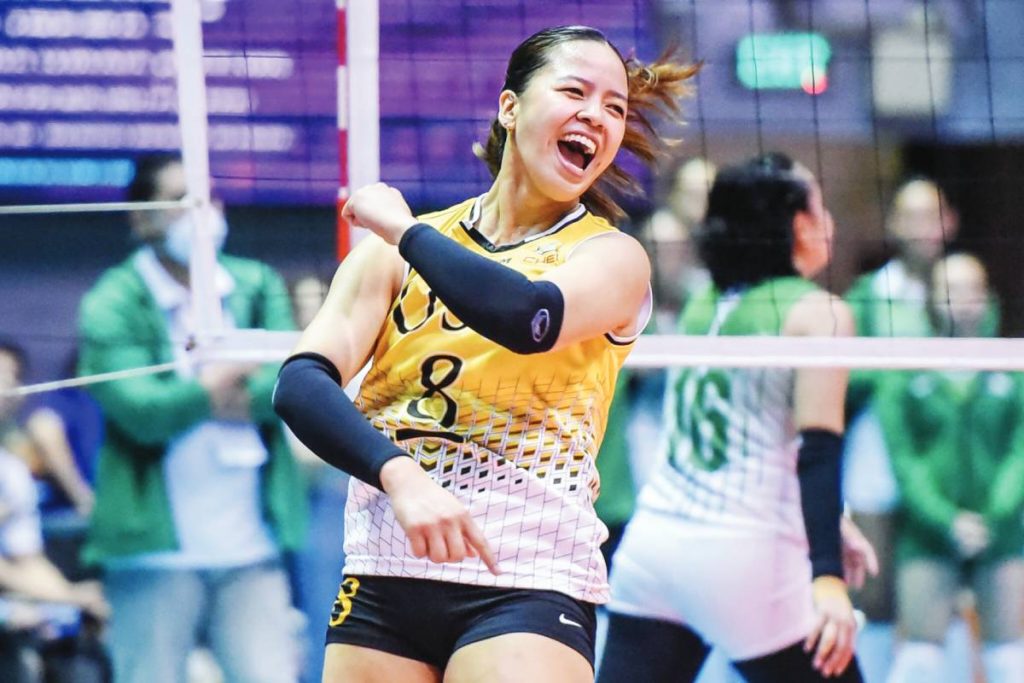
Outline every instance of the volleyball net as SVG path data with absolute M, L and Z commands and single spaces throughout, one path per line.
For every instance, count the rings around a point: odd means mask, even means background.
M 624 201 L 631 218 L 624 226 L 650 248 L 663 316 L 672 317 L 679 281 L 700 266 L 692 260 L 693 192 L 677 194 L 683 161 L 699 157 L 720 166 L 766 151 L 784 151 L 816 172 L 837 223 L 834 259 L 820 283 L 843 295 L 861 273 L 886 263 L 911 236 L 897 236 L 895 223 L 927 220 L 919 206 L 896 218 L 900 179 L 918 172 L 937 178 L 950 200 L 933 210 L 956 213 L 958 228 L 941 234 L 944 249 L 972 251 L 986 265 L 1002 311 L 1003 338 L 914 338 L 891 331 L 875 338 L 709 338 L 674 335 L 671 323 L 640 339 L 629 363 L 639 367 L 708 366 L 1024 369 L 1024 345 L 1014 337 L 1024 324 L 1016 267 L 1024 240 L 1012 227 L 1018 206 L 1019 146 L 1024 127 L 1010 83 L 1024 54 L 1000 27 L 1024 20 L 1015 4 L 847 0 L 822 3 L 761 0 L 581 0 L 553 3 L 536 0 L 362 0 L 333 4 L 325 0 L 126 0 L 102 5 L 81 0 L 28 0 L 0 7 L 4 39 L 0 52 L 0 212 L 12 245 L 4 257 L 11 289 L 2 306 L 4 332 L 44 359 L 25 392 L 61 386 L 57 360 L 76 346 L 76 301 L 101 271 L 133 249 L 125 228 L 127 211 L 188 210 L 196 227 L 190 272 L 196 333 L 174 343 L 188 346 L 191 361 L 277 361 L 286 356 L 297 334 L 228 328 L 220 317 L 210 216 L 217 199 L 224 200 L 231 229 L 226 250 L 267 261 L 292 281 L 310 272 L 326 282 L 356 236 L 336 221 L 336 207 L 352 188 L 380 179 L 399 187 L 415 211 L 438 209 L 487 190 L 490 180 L 485 166 L 473 157 L 472 144 L 485 140 L 509 53 L 522 38 L 545 26 L 580 23 L 598 26 L 622 51 L 650 60 L 671 44 L 704 65 L 685 108 L 686 126 L 664 133 L 684 140 L 674 156 L 652 175 L 632 164 L 648 191 L 647 198 Z M 143 205 L 122 203 L 136 156 L 153 151 L 182 153 L 188 190 L 181 200 Z M 924 291 L 880 289 L 891 305 L 923 306 Z M 165 372 L 165 363 L 134 372 Z

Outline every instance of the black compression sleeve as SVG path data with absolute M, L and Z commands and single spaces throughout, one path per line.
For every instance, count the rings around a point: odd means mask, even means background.
M 380 471 L 385 463 L 395 457 L 409 455 L 374 428 L 340 388 L 341 375 L 331 361 L 317 353 L 301 353 L 292 356 L 285 361 L 279 373 L 272 400 L 274 409 L 300 440 L 305 445 L 324 461 L 380 489 Z
M 809 429 L 801 431 L 802 442 L 799 451 L 797 467 L 803 516 L 809 545 L 813 577 L 828 575 L 843 577 L 840 524 L 842 511 L 841 494 L 841 461 L 843 437 L 835 432 L 823 429 Z
M 564 300 L 558 285 L 545 281 L 532 281 L 517 271 L 470 251 L 428 225 L 420 223 L 413 226 L 404 233 L 398 245 L 401 255 L 424 279 L 438 297 L 462 322 L 481 335 L 517 353 L 526 354 L 543 352 L 552 348 L 559 336 L 564 312 Z

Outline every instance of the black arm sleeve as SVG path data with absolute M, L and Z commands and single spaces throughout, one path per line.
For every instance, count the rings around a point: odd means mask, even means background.
M 428 225 L 420 223 L 408 228 L 398 244 L 400 254 L 424 279 L 439 298 L 462 322 L 481 335 L 517 353 L 524 354 L 544 352 L 553 347 L 559 335 L 564 312 L 564 300 L 558 285 L 545 281 L 532 281 L 519 272 L 470 251 Z
M 809 429 L 801 431 L 802 442 L 799 451 L 797 467 L 803 516 L 809 544 L 813 578 L 828 575 L 843 577 L 840 524 L 842 511 L 841 494 L 841 461 L 843 437 L 835 432 L 823 429 Z
M 380 471 L 385 463 L 395 457 L 409 455 L 374 428 L 340 388 L 340 373 L 330 360 L 317 353 L 299 353 L 288 358 L 281 367 L 274 390 L 272 402 L 275 411 L 291 429 L 301 442 L 326 462 L 380 489 Z

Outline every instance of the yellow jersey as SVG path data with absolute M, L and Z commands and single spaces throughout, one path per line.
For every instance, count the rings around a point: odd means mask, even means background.
M 476 333 L 459 321 L 414 270 L 408 269 L 375 347 L 371 367 L 363 382 L 356 403 L 374 426 L 406 450 L 439 484 L 463 502 L 491 544 L 503 573 L 495 578 L 476 557 L 460 563 L 440 564 L 412 556 L 405 534 L 395 520 L 388 497 L 376 488 L 353 479 L 346 509 L 346 573 L 412 577 L 469 584 L 555 590 L 584 601 L 600 603 L 608 600 L 606 569 L 598 548 L 608 534 L 592 508 L 598 482 L 595 461 L 603 435 L 617 375 L 636 337 L 621 338 L 608 334 L 541 354 L 519 355 Z M 535 279 L 564 262 L 583 241 L 617 233 L 617 229 L 579 205 L 549 229 L 517 244 L 494 247 L 478 231 L 480 197 L 419 218 L 467 248 Z M 649 298 L 643 316 L 650 314 Z

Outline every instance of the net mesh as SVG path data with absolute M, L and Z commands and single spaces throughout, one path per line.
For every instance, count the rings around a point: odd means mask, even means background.
M 1019 6 L 998 0 L 979 2 L 837 0 L 833 2 L 580 0 L 557 4 L 520 0 L 378 0 L 380 177 L 400 188 L 416 211 L 434 210 L 481 192 L 490 184 L 485 166 L 472 157 L 472 144 L 485 139 L 508 53 L 523 36 L 551 24 L 586 23 L 599 27 L 622 49 L 649 60 L 670 45 L 704 65 L 686 109 L 681 148 L 654 174 L 641 173 L 649 198 L 626 203 L 631 220 L 622 227 L 644 240 L 653 258 L 661 333 L 670 333 L 686 293 L 701 282 L 691 240 L 708 173 L 677 195 L 682 162 L 698 156 L 720 166 L 762 151 L 782 149 L 817 173 L 837 223 L 833 262 L 819 281 L 838 295 L 903 249 L 896 222 L 926 221 L 921 216 L 893 217 L 898 185 L 907 176 L 919 172 L 939 179 L 949 200 L 939 205 L 942 247 L 977 253 L 989 272 L 1006 337 L 1016 336 L 1024 321 L 1015 269 L 1022 245 L 1011 221 L 1021 200 L 1013 188 L 1021 176 L 1017 143 L 1024 129 L 1013 88 L 1023 50 L 1001 27 L 1019 24 Z M 2 303 L 3 332 L 30 347 L 36 381 L 67 375 L 66 358 L 75 348 L 78 299 L 106 266 L 131 252 L 124 213 L 46 213 L 49 203 L 120 201 L 137 153 L 179 150 L 170 3 L 146 1 L 111 3 L 29 0 L 0 7 L 4 37 L 0 52 L 0 199 L 12 239 L 3 256 L 9 294 Z M 201 2 L 213 194 L 225 201 L 231 230 L 226 251 L 264 260 L 292 281 L 307 273 L 328 280 L 336 264 L 333 202 L 338 186 L 338 110 L 359 111 L 360 93 L 337 93 L 336 7 L 324 1 Z M 631 362 L 638 364 L 841 364 L 882 367 L 1018 367 L 1015 340 L 808 340 L 804 346 L 763 339 L 706 341 L 656 335 L 642 340 Z M 294 337 L 210 333 L 196 340 L 211 353 L 283 355 Z M 922 291 L 901 292 L 890 278 L 881 288 L 882 319 L 895 320 L 900 305 L 923 306 Z M 349 26 L 348 51 L 361 49 L 366 40 Z M 15 216 L 12 206 L 29 204 L 44 212 Z M 948 308 L 949 287 L 944 288 L 937 306 Z

